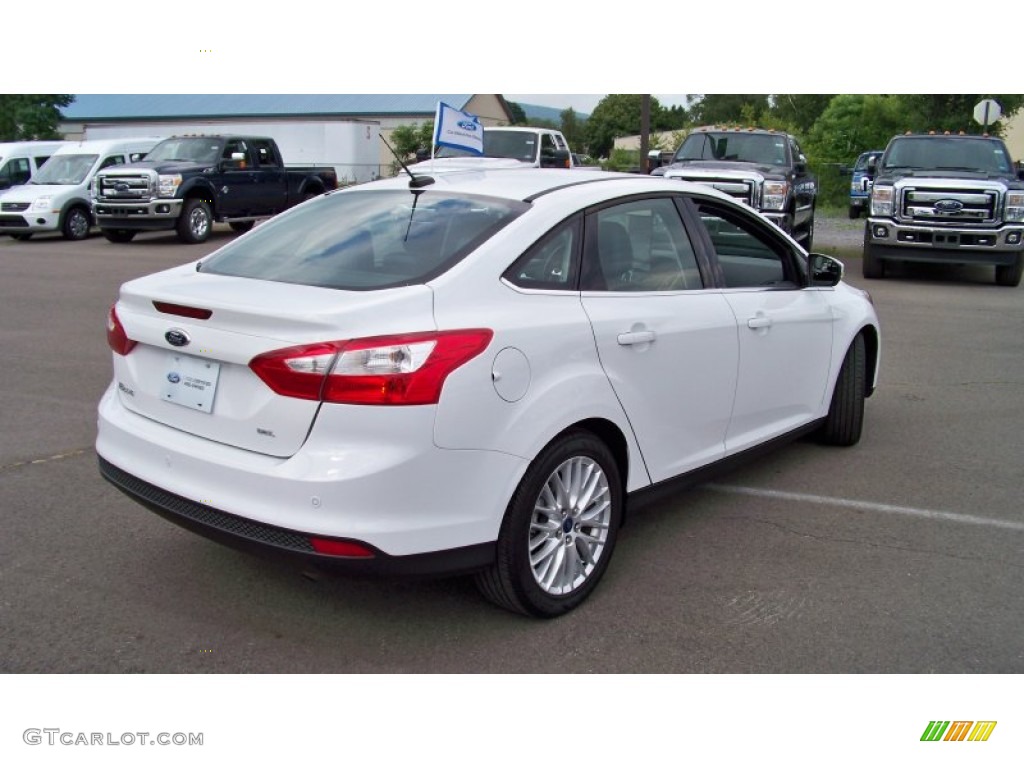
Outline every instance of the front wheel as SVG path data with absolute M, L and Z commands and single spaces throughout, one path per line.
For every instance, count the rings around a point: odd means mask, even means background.
M 27 241 L 31 238 L 33 233 L 17 233 L 15 234 L 11 234 L 11 237 L 19 241 Z
M 849 348 L 839 373 L 826 419 L 820 430 L 821 441 L 827 444 L 841 446 L 852 446 L 860 440 L 863 422 L 866 379 L 866 348 L 863 335 L 859 333 Z
M 874 248 L 871 244 L 869 238 L 869 234 L 865 232 L 862 261 L 862 274 L 865 279 L 880 279 L 884 277 L 885 271 L 884 262 L 877 256 Z
M 609 448 L 592 433 L 580 430 L 566 433 L 548 446 L 531 464 L 510 501 L 498 537 L 495 564 L 476 576 L 477 585 L 486 598 L 505 609 L 543 618 L 559 616 L 577 607 L 590 595 L 605 572 L 613 552 L 622 518 L 623 490 L 618 467 Z
M 212 215 L 209 205 L 202 199 L 194 198 L 186 201 L 176 227 L 179 239 L 183 242 L 191 244 L 197 244 L 205 242 L 208 238 L 212 229 Z
M 996 282 L 998 286 L 1015 287 L 1020 284 L 1024 270 L 1024 254 L 1020 254 L 1017 258 L 1015 264 L 1009 265 L 996 266 L 995 271 Z
M 811 216 L 806 226 L 803 245 L 806 251 L 810 252 L 812 250 L 814 237 L 815 227 L 814 211 L 812 210 Z
M 850 205 L 848 212 L 849 219 L 854 220 L 859 219 L 861 210 L 860 206 Z
M 83 240 L 88 237 L 91 226 L 91 222 L 89 214 L 86 210 L 80 207 L 74 207 L 68 211 L 64 218 L 62 229 L 62 234 L 65 239 L 76 241 Z

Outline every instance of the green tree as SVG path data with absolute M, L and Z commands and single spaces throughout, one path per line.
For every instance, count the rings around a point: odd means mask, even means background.
M 770 112 L 769 95 L 719 94 L 690 95 L 691 100 L 695 99 L 689 108 L 694 124 L 701 125 L 727 124 L 732 123 L 759 124 L 764 116 Z
M 611 94 L 603 98 L 597 105 L 584 125 L 584 134 L 588 150 L 591 155 L 607 157 L 613 149 L 615 137 L 634 135 L 641 133 L 642 94 Z M 652 131 L 664 122 L 664 109 L 656 98 L 652 96 L 650 100 L 650 110 Z
M 58 131 L 58 126 L 61 120 L 61 108 L 66 107 L 74 101 L 74 95 L 46 95 L 0 94 L 0 141 L 55 139 L 64 138 Z
M 925 94 L 923 95 L 902 95 L 898 97 L 903 105 L 911 124 L 904 129 L 917 132 L 934 131 L 964 131 L 968 133 L 980 133 L 983 127 L 973 120 L 973 112 L 976 105 L 984 99 L 991 98 L 1000 104 L 1002 117 L 999 122 L 989 127 L 989 132 L 1000 137 L 1005 129 L 1007 119 L 1018 111 L 1024 104 L 1024 95 L 957 95 Z
M 806 135 L 831 102 L 835 94 L 775 94 L 770 96 L 771 106 L 769 112 L 771 119 L 775 121 L 777 126 L 801 137 Z
M 583 130 L 583 124 L 577 117 L 575 110 L 568 108 L 560 113 L 561 124 L 560 129 L 572 149 L 578 151 L 583 142 L 582 134 Z
M 429 153 L 432 148 L 434 129 L 434 124 L 432 120 L 419 124 L 398 125 L 391 133 L 389 142 L 396 152 L 405 162 L 414 161 L 417 151 L 424 151 Z M 397 170 L 397 163 L 394 163 L 394 170 Z
M 525 112 L 519 103 L 509 101 L 508 104 L 512 117 L 511 125 L 516 126 L 528 124 L 527 118 Z
M 808 133 L 805 148 L 812 162 L 849 164 L 863 151 L 884 148 L 893 135 L 904 132 L 908 128 L 906 106 L 899 95 L 882 95 L 844 94 L 835 96 Z

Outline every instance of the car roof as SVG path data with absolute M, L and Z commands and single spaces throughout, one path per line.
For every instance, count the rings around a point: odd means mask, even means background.
M 619 173 L 600 170 L 566 169 L 509 168 L 505 169 L 469 169 L 451 170 L 435 173 L 423 169 L 415 176 L 432 177 L 433 183 L 418 189 L 530 201 L 563 190 L 580 190 L 587 188 L 598 196 L 614 197 L 619 194 L 641 194 L 665 191 L 671 189 L 715 197 L 734 202 L 729 196 L 706 185 L 642 174 Z M 347 188 L 330 194 L 341 194 L 368 189 L 402 189 L 412 191 L 409 177 L 403 173 L 397 176 Z
M 125 138 L 86 140 L 75 142 L 69 142 L 55 151 L 53 155 L 80 154 L 84 152 L 103 152 L 117 149 L 123 147 L 134 149 L 146 146 L 151 148 L 161 141 L 164 137 L 131 137 Z

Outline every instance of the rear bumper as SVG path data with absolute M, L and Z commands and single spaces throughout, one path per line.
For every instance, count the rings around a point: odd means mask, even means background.
M 101 476 L 136 502 L 179 526 L 222 544 L 263 556 L 282 558 L 328 570 L 381 575 L 416 576 L 439 576 L 473 572 L 485 568 L 494 561 L 495 551 L 493 543 L 486 543 L 447 550 L 406 556 L 392 556 L 363 542 L 355 542 L 374 552 L 372 557 L 350 557 L 321 554 L 316 552 L 310 540 L 311 534 L 252 521 L 168 492 L 117 467 L 100 456 L 98 461 Z
M 99 402 L 97 447 L 103 475 L 131 497 L 181 526 L 243 549 L 260 549 L 358 570 L 403 573 L 453 573 L 485 565 L 493 550 L 505 509 L 528 463 L 525 459 L 494 451 L 440 449 L 432 443 L 433 410 L 422 408 L 382 409 L 353 406 L 323 406 L 304 445 L 290 458 L 277 458 L 207 440 L 161 424 L 126 409 L 112 386 Z M 372 559 L 318 556 L 309 541 L 309 537 L 358 542 L 375 551 Z
M 899 224 L 888 218 L 871 218 L 867 221 L 865 243 L 870 244 L 877 259 L 955 264 L 975 264 L 1005 266 L 1015 264 L 1024 250 L 1024 225 L 1007 225 L 992 229 L 930 227 Z

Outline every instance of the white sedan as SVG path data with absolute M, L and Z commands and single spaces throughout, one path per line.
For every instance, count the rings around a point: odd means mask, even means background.
M 485 597 L 510 610 L 548 618 L 572 610 L 590 594 L 609 565 L 628 498 L 691 483 L 708 468 L 772 442 L 814 431 L 826 443 L 851 446 L 860 439 L 865 401 L 877 382 L 880 341 L 877 316 L 866 293 L 842 283 L 840 262 L 810 254 L 762 217 L 706 186 L 637 175 L 539 169 L 463 171 L 384 180 L 327 194 L 280 215 L 201 260 L 126 283 L 108 316 L 107 335 L 113 354 L 114 379 L 99 405 L 97 448 L 102 476 L 140 503 L 186 528 L 226 543 L 364 571 L 474 575 Z

